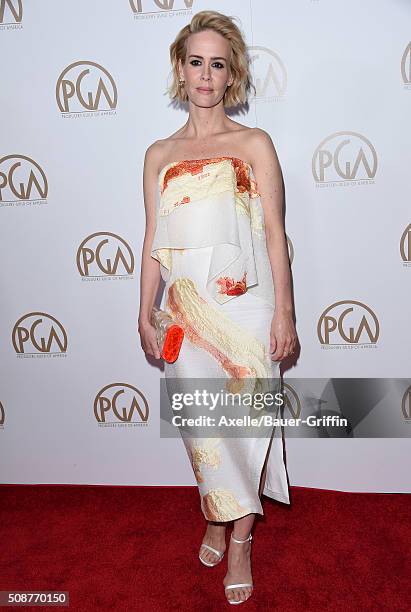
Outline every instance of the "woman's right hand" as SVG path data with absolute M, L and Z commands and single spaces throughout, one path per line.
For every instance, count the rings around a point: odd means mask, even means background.
M 140 336 L 140 340 L 142 348 L 146 355 L 150 355 L 157 359 L 161 358 L 159 347 L 157 341 L 156 332 L 155 327 L 151 323 L 147 322 L 145 323 L 139 322 L 138 328 L 138 332 Z

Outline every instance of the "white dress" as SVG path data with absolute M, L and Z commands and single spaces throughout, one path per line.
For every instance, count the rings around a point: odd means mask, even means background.
M 271 322 L 273 317 L 275 300 L 271 268 L 266 246 L 263 209 L 251 166 L 239 158 L 223 157 L 171 162 L 161 169 L 158 179 L 156 228 L 151 255 L 160 262 L 161 274 L 165 282 L 164 309 L 183 327 L 185 335 L 178 359 L 173 364 L 165 363 L 165 375 L 169 393 L 192 391 L 194 382 L 212 379 L 227 391 L 246 393 L 268 390 L 275 394 L 280 385 L 279 362 L 272 361 L 269 351 Z M 226 428 L 224 435 L 212 433 L 209 428 L 181 427 L 180 431 L 198 484 L 203 514 L 208 521 L 231 521 L 252 513 L 264 514 L 259 494 L 261 474 L 268 453 L 266 477 L 263 494 L 285 503 L 290 504 L 287 478 L 283 455 L 283 439 L 280 428 L 267 423 L 264 427 L 246 429 L 244 425 L 239 436 Z M 226 414 L 230 416 L 243 414 L 280 416 L 277 409 L 240 410 L 232 407 Z M 198 407 L 184 410 L 184 415 L 195 416 L 201 413 Z M 225 409 L 220 407 L 216 414 L 221 415 Z M 215 414 L 203 409 L 201 414 Z

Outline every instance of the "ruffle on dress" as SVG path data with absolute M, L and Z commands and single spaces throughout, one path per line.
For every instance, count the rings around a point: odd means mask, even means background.
M 249 291 L 274 306 L 273 282 L 270 263 L 267 252 L 262 205 L 251 166 L 242 160 L 230 157 L 220 157 L 197 160 L 186 160 L 167 164 L 159 173 L 156 208 L 156 228 L 150 255 L 161 263 L 161 277 L 167 282 L 172 272 L 172 250 L 177 249 L 181 250 L 213 246 L 206 286 L 208 294 L 220 304 Z

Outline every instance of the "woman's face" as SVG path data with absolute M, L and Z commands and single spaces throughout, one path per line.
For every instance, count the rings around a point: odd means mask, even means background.
M 185 65 L 179 64 L 179 77 L 185 80 L 184 86 L 190 101 L 199 107 L 211 107 L 219 103 L 223 97 L 228 85 L 231 85 L 233 79 L 230 77 L 229 70 L 230 44 L 223 36 L 211 30 L 207 30 L 190 35 L 187 41 L 187 51 Z

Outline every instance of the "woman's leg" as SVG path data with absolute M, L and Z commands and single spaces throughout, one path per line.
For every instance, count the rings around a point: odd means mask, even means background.
M 226 542 L 225 535 L 227 522 L 222 522 L 208 521 L 205 535 L 202 543 L 210 546 L 221 552 L 225 552 L 226 548 Z M 203 560 L 209 563 L 216 563 L 219 561 L 219 557 L 214 553 L 201 546 L 200 555 Z
M 237 543 L 230 538 L 230 543 L 228 555 L 228 570 L 224 580 L 224 587 L 229 584 L 248 583 L 252 583 L 251 563 L 250 559 L 251 553 L 251 542 Z M 252 513 L 239 519 L 235 520 L 232 535 L 237 539 L 244 540 L 250 535 L 256 514 Z M 226 596 L 228 600 L 240 601 L 248 599 L 252 591 L 252 587 L 240 587 L 226 590 Z

